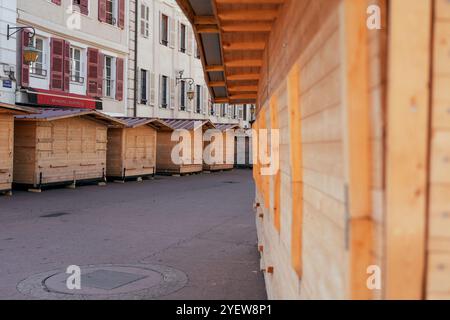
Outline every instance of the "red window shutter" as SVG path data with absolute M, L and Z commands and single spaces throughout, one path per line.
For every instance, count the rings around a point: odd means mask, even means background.
M 97 80 L 98 78 L 97 95 L 100 97 L 104 96 L 103 95 L 103 91 L 104 77 L 103 72 L 104 74 L 104 54 L 99 52 L 98 55 L 98 69 Z
M 70 90 L 70 44 L 68 41 L 64 41 L 64 90 L 65 92 L 69 92 Z
M 98 90 L 98 63 L 99 53 L 98 49 L 90 48 L 88 48 L 88 73 L 87 80 L 88 78 L 87 85 L 87 94 L 91 96 L 97 96 Z
M 89 0 L 80 0 L 80 10 L 81 14 L 88 15 L 89 11 L 88 4 L 89 6 Z
M 50 89 L 55 90 L 64 90 L 63 68 L 64 70 L 64 40 L 55 38 L 51 38 L 51 50 L 50 57 L 51 61 L 50 82 Z
M 29 45 L 30 41 L 30 34 L 31 33 L 26 30 L 22 30 L 21 33 L 22 43 L 21 50 L 20 55 L 21 53 L 21 86 L 24 87 L 28 87 L 29 85 L 29 72 L 30 74 L 29 68 L 29 64 L 24 61 L 24 49 Z
M 124 60 L 121 58 L 117 58 L 116 61 L 116 100 L 121 101 L 123 100 L 123 92 L 124 64 Z
M 98 3 L 99 7 L 98 8 L 98 15 L 99 21 L 104 22 L 106 22 L 106 0 L 99 0 Z
M 61 0 L 52 0 L 52 3 L 59 5 L 61 5 Z
M 118 8 L 118 27 L 122 29 L 124 29 L 125 19 L 125 0 L 118 0 L 119 5 Z

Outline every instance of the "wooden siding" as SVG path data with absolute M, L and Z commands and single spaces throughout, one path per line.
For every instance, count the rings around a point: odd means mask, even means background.
M 450 46 L 450 2 L 443 0 L 436 0 L 434 10 L 434 48 L 432 76 L 432 118 L 431 122 L 430 183 L 428 238 L 427 276 L 426 297 L 430 299 L 450 299 L 450 114 L 449 110 L 450 102 L 450 62 L 449 58 Z
M 135 128 L 125 128 L 109 129 L 108 134 L 107 169 L 107 176 L 116 178 L 146 176 L 154 174 L 156 166 L 156 138 L 157 134 L 155 129 L 146 125 Z
M 14 128 L 14 119 L 12 114 L 8 113 L 4 113 L 0 110 L 0 191 L 7 191 L 11 189 L 12 178 L 13 174 L 13 150 Z
M 202 153 L 200 149 L 202 149 L 202 143 L 199 145 L 194 144 L 194 129 L 189 131 L 191 138 L 191 153 L 190 164 L 176 165 L 172 160 L 172 151 L 174 147 L 179 143 L 175 141 L 171 141 L 172 131 L 162 131 L 157 133 L 156 164 L 156 171 L 159 173 L 169 173 L 180 174 L 201 172 L 203 170 L 203 166 Z M 196 153 L 201 159 L 196 158 Z
M 95 121 L 79 117 L 50 121 L 16 121 L 15 129 L 14 162 L 14 183 L 37 186 L 40 182 L 46 184 L 76 181 L 80 180 L 101 179 L 105 173 L 106 167 L 107 127 Z M 42 181 L 39 180 L 42 173 Z

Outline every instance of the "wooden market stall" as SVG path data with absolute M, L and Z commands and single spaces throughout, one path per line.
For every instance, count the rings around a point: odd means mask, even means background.
M 68 109 L 42 108 L 38 114 L 15 116 L 14 146 L 14 168 L 13 183 L 21 186 L 25 186 L 34 191 L 40 191 L 42 187 L 57 184 L 70 184 L 75 186 L 77 182 L 88 181 L 104 181 L 106 176 L 107 132 L 109 126 L 126 126 L 123 122 L 96 111 L 83 109 Z
M 195 30 L 207 82 L 214 103 L 257 104 L 253 140 L 256 220 L 261 261 L 269 299 L 450 299 L 450 124 L 450 60 L 448 55 L 450 43 L 450 1 L 440 0 L 241 0 L 237 1 L 207 0 L 177 0 Z M 265 149 L 272 149 L 279 159 L 268 164 L 261 161 Z M 266 142 L 266 130 L 279 132 L 279 141 Z
M 126 123 L 126 127 L 110 128 L 108 132 L 107 159 L 107 168 L 106 172 L 108 179 L 119 180 L 123 181 L 129 178 L 136 178 L 140 179 L 144 177 L 153 176 L 156 171 L 156 144 L 158 131 L 170 131 L 171 127 L 163 121 L 155 118 L 133 118 L 128 117 L 124 118 L 117 118 L 121 121 Z
M 214 129 L 214 125 L 209 120 L 183 119 L 163 119 L 164 122 L 170 126 L 171 130 L 158 132 L 157 137 L 157 149 L 156 172 L 162 174 L 185 174 L 202 172 L 203 168 L 203 133 L 209 129 Z
M 0 193 L 4 193 L 11 194 L 12 181 L 13 177 L 13 171 L 14 127 L 14 116 L 17 115 L 33 113 L 32 108 L 21 107 L 14 105 L 4 104 L 0 104 Z
M 240 127 L 238 124 L 214 124 L 215 128 L 210 137 L 204 139 L 204 147 L 206 154 L 203 163 L 203 171 L 213 171 L 230 170 L 234 168 L 235 146 L 235 139 L 234 130 Z M 212 146 L 214 150 L 208 150 Z M 214 131 L 217 131 L 217 137 L 214 132 Z M 226 135 L 229 131 L 230 135 Z M 217 141 L 214 139 L 220 139 Z

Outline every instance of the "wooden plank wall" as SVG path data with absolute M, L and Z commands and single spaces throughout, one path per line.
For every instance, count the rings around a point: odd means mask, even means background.
M 14 119 L 12 114 L 8 113 L 2 113 L 0 110 L 0 191 L 8 190 L 11 189 L 11 185 L 13 176 L 13 153 L 14 123 Z
M 39 183 L 39 174 L 42 173 L 42 184 L 74 181 L 75 180 L 97 179 L 102 178 L 106 165 L 107 135 L 107 126 L 86 118 L 76 117 L 46 122 L 31 123 L 16 121 L 15 166 L 17 172 L 13 182 L 36 185 Z M 34 160 L 28 154 L 34 150 Z M 25 141 L 34 136 L 37 138 Z M 20 168 L 25 169 L 20 173 Z
M 156 168 L 157 172 L 162 173 L 186 173 L 201 172 L 203 169 L 202 158 L 199 159 L 199 164 L 195 164 L 195 153 L 202 150 L 202 143 L 199 147 L 194 145 L 194 132 L 195 131 L 191 130 L 191 165 L 177 165 L 172 162 L 171 154 L 173 149 L 177 144 L 178 142 L 171 141 L 172 131 L 162 131 L 157 133 L 156 163 Z
M 280 223 L 279 228 L 272 213 L 263 205 L 266 192 L 270 194 L 270 209 L 276 203 L 277 179 L 272 176 L 269 191 L 264 190 L 264 178 L 256 175 L 257 189 L 257 223 L 262 269 L 266 271 L 265 277 L 269 298 L 280 299 L 339 299 L 364 297 L 354 293 L 359 289 L 365 289 L 365 271 L 372 260 L 381 264 L 383 243 L 384 141 L 386 45 L 386 27 L 384 19 L 383 30 L 371 32 L 363 42 L 352 42 L 362 46 L 369 62 L 367 71 L 365 59 L 350 60 L 354 52 L 348 52 L 352 47 L 347 41 L 358 39 L 358 31 L 350 32 L 351 26 L 345 18 L 345 5 L 351 5 L 351 1 L 310 0 L 292 1 L 287 0 L 272 32 L 266 52 L 259 93 L 258 119 L 254 128 L 260 128 L 264 123 L 260 117 L 266 118 L 268 127 L 280 127 Z M 367 177 L 366 193 L 372 200 L 369 207 L 362 212 L 356 207 L 353 218 L 363 218 L 364 230 L 372 234 L 372 220 L 376 220 L 379 226 L 375 228 L 374 241 L 367 239 L 365 234 L 355 221 L 350 221 L 351 227 L 347 225 L 347 203 L 347 188 L 349 184 L 349 142 L 348 122 L 352 120 L 355 130 L 361 122 L 351 117 L 350 110 L 358 111 L 357 104 L 353 103 L 353 109 L 349 109 L 347 104 L 356 87 L 365 89 L 358 95 L 368 100 L 366 113 L 353 114 L 366 117 L 367 140 L 363 141 L 367 146 L 369 164 L 360 168 Z M 358 68 L 364 69 L 366 86 L 354 85 L 350 82 L 352 61 L 359 62 Z M 366 5 L 377 3 L 386 14 L 386 0 L 361 0 L 356 14 L 364 18 Z M 273 110 L 275 104 L 278 110 L 278 119 L 264 116 L 266 111 Z M 382 298 L 382 292 L 367 293 L 368 297 Z M 364 264 L 359 262 L 358 250 L 364 250 Z M 358 155 L 355 151 L 353 161 L 357 161 Z M 355 186 L 354 192 L 356 196 L 360 190 Z M 357 269 L 358 275 L 349 274 Z M 378 246 L 372 250 L 372 243 Z M 353 230 L 350 238 L 349 227 Z
M 424 280 L 426 255 L 427 197 L 429 138 L 430 90 L 431 45 L 431 0 L 397 0 L 389 2 L 388 77 L 387 89 L 386 168 L 386 216 L 385 226 L 386 230 L 385 265 L 383 271 L 385 275 L 384 298 L 391 299 L 424 299 Z
M 381 8 L 382 30 L 371 30 L 368 32 L 369 70 L 369 98 L 371 117 L 371 137 L 372 169 L 371 183 L 373 234 L 373 263 L 384 271 L 385 263 L 384 256 L 386 243 L 384 235 L 385 229 L 384 203 L 385 193 L 385 165 L 384 161 L 385 153 L 386 95 L 387 50 L 387 0 L 368 0 L 368 5 L 376 4 Z M 382 290 L 374 290 L 374 299 L 383 299 L 383 292 Z M 382 279 L 382 289 L 384 285 L 384 281 Z
M 345 225 L 345 197 L 343 133 L 342 121 L 341 52 L 340 32 L 341 20 L 339 10 L 340 1 L 287 1 L 271 35 L 268 49 L 272 54 L 266 56 L 267 67 L 263 73 L 260 91 L 260 98 L 262 109 L 269 110 L 269 100 L 276 96 L 281 140 L 280 151 L 281 200 L 280 215 L 280 230 L 278 234 L 273 215 L 262 206 L 264 221 L 258 223 L 261 244 L 264 248 L 262 255 L 262 264 L 267 271 L 268 265 L 273 267 L 273 274 L 266 274 L 266 282 L 270 298 L 340 299 L 346 297 L 346 258 L 344 229 Z M 299 102 L 301 121 L 301 147 L 302 161 L 298 165 L 302 165 L 303 196 L 298 196 L 302 201 L 302 225 L 292 226 L 292 188 L 291 145 L 300 139 L 290 136 L 289 114 L 288 104 L 294 100 L 288 96 L 288 82 L 286 76 L 292 68 L 299 68 L 298 84 L 290 82 L 289 86 L 298 85 Z M 293 233 L 300 232 L 299 227 L 303 229 L 302 244 L 301 279 L 299 275 L 299 268 L 293 268 L 292 244 Z M 271 183 L 271 202 L 274 201 L 274 183 Z M 289 39 L 283 36 L 289 34 Z
M 430 186 L 428 237 L 428 261 L 426 295 L 427 299 L 450 299 L 450 108 L 450 61 L 449 57 L 450 47 L 450 2 L 445 0 L 435 0 L 434 13 L 434 47 L 432 81 L 432 118 L 431 123 Z
M 156 163 L 156 130 L 148 126 L 141 126 L 136 128 L 129 128 L 125 129 L 124 146 L 125 151 L 124 158 L 124 168 L 127 168 L 126 174 L 127 176 L 148 175 L 153 174 Z
M 107 170 L 106 172 L 108 177 L 113 177 L 115 178 L 122 177 L 123 173 L 124 145 L 124 129 L 120 128 L 112 128 L 108 130 L 107 156 Z
M 33 184 L 35 180 L 35 173 L 37 168 L 36 155 L 37 138 L 36 137 L 36 122 L 25 122 L 15 121 L 14 127 L 14 163 L 13 182 L 21 184 Z

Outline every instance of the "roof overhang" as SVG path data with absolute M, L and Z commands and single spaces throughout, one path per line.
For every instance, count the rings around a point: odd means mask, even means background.
M 29 107 L 23 107 L 21 106 L 8 104 L 0 103 L 0 112 L 4 113 L 8 113 L 16 115 L 20 115 L 36 113 L 38 112 L 34 109 Z
M 177 0 L 177 2 L 191 23 L 196 37 L 205 74 L 205 79 L 210 90 L 212 98 L 215 103 L 228 103 L 233 104 L 256 103 L 264 52 L 272 26 L 278 15 L 280 7 L 286 0 Z
M 54 121 L 68 118 L 77 117 L 86 117 L 101 123 L 107 126 L 121 127 L 125 127 L 126 123 L 120 120 L 97 111 L 89 109 L 74 109 L 52 108 L 43 108 L 41 109 L 34 109 L 39 112 L 33 114 L 21 115 L 17 115 L 15 118 L 16 121 L 38 121 L 42 122 L 49 121 Z
M 135 128 L 143 126 L 148 126 L 153 128 L 159 131 L 164 131 L 173 130 L 173 129 L 169 124 L 164 121 L 160 119 L 155 118 L 135 117 L 117 117 L 117 119 L 121 121 L 126 123 L 126 127 L 129 128 Z

